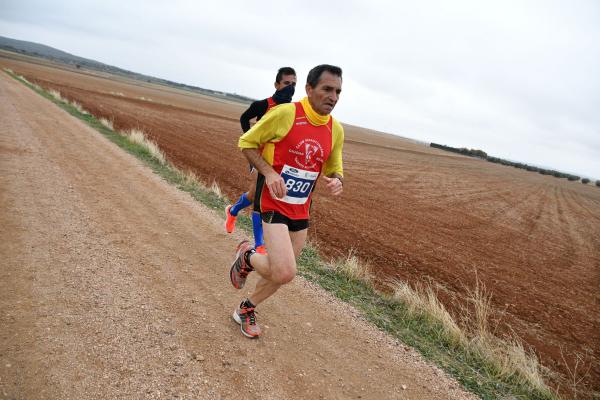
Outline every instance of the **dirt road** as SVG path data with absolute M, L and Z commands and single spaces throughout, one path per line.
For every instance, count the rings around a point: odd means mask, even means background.
M 210 399 L 250 398 L 267 399 L 454 399 L 473 398 L 436 368 L 423 363 L 416 354 L 360 321 L 351 310 L 299 279 L 259 308 L 259 320 L 266 330 L 263 338 L 253 341 L 243 337 L 229 315 L 243 294 L 232 288 L 226 277 L 236 239 L 224 235 L 220 218 L 159 179 L 140 163 L 95 132 L 5 74 L 0 73 L 0 385 L 0 398 L 19 399 L 205 398 Z

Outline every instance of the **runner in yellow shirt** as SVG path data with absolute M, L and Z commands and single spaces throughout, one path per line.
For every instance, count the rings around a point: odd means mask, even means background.
M 230 279 L 234 287 L 241 289 L 244 285 L 248 274 L 255 270 L 261 277 L 249 298 L 244 299 L 233 314 L 234 320 L 240 324 L 242 333 L 252 339 L 261 335 L 260 327 L 256 322 L 255 307 L 272 295 L 283 285 L 290 282 L 296 275 L 296 261 L 306 241 L 311 197 L 317 179 L 321 176 L 333 196 L 340 196 L 343 190 L 342 150 L 344 135 L 342 125 L 330 115 L 339 98 L 342 85 L 342 70 L 338 67 L 325 64 L 314 68 L 309 72 L 305 88 L 307 96 L 299 102 L 281 105 L 267 113 L 259 122 L 240 138 L 239 145 L 249 162 L 257 168 L 260 174 L 255 197 L 255 205 L 261 212 L 267 255 L 257 253 L 248 241 L 242 241 L 238 246 L 236 258 L 230 270 Z M 262 156 L 257 150 L 263 147 Z

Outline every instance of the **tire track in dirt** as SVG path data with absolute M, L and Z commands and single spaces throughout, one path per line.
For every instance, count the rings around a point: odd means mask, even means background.
M 537 190 L 538 190 L 538 196 L 536 205 L 531 211 L 530 218 L 525 218 L 526 228 L 526 234 L 531 237 L 534 237 L 537 230 L 541 228 L 540 221 L 542 215 L 548 212 L 549 198 L 548 189 L 540 186 Z
M 527 188 L 520 190 L 510 191 L 504 194 L 498 193 L 498 195 L 507 205 L 498 209 L 497 209 L 491 219 L 496 220 L 496 223 L 510 229 L 518 230 L 520 232 L 527 232 L 526 221 L 531 221 L 531 214 L 533 211 L 530 203 L 532 199 L 535 200 L 539 196 L 535 188 Z

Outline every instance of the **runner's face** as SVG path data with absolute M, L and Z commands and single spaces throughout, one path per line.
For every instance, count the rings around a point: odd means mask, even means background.
M 283 75 L 280 82 L 279 83 L 275 82 L 275 90 L 279 90 L 287 86 L 291 85 L 295 87 L 297 79 L 296 80 L 296 75 Z
M 321 75 L 319 83 L 313 88 L 307 84 L 306 86 L 306 90 L 310 104 L 317 113 L 323 115 L 327 115 L 331 113 L 338 101 L 341 92 L 342 82 L 342 78 L 327 71 L 324 71 Z

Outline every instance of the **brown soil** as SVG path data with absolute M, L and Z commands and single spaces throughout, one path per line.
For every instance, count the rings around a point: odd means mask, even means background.
M 346 177 L 342 201 L 317 194 L 313 212 L 311 234 L 327 256 L 345 255 L 351 248 L 371 265 L 382 283 L 397 277 L 411 282 L 429 280 L 439 286 L 439 295 L 456 314 L 464 305 L 463 297 L 478 278 L 492 295 L 501 334 L 512 330 L 534 348 L 546 366 L 567 376 L 577 353 L 584 354 L 586 363 L 593 366 L 585 380 L 588 387 L 600 389 L 600 293 L 600 192 L 597 188 L 439 151 L 407 140 L 347 126 L 344 153 Z M 246 106 L 186 92 L 72 71 L 12 61 L 3 61 L 7 66 L 45 87 L 56 89 L 70 99 L 75 99 L 93 114 L 113 119 L 118 129 L 141 127 L 154 139 L 176 165 L 193 170 L 208 181 L 216 180 L 229 198 L 235 198 L 248 186 L 246 164 L 235 145 L 240 132 L 238 117 Z

